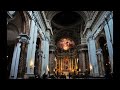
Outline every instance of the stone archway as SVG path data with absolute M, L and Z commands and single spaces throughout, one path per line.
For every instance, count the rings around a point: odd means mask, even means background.
M 63 11 L 45 11 L 46 18 L 51 22 L 51 21 L 55 15 Z M 87 11 L 73 11 L 79 14 L 81 17 L 82 15 L 82 17 L 86 24 L 87 20 L 88 22 L 89 16 L 89 15 Z

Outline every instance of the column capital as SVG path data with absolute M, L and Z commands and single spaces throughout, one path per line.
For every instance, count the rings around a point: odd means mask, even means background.
M 96 50 L 96 53 L 97 55 L 102 54 L 102 49 L 100 48 Z
M 37 50 L 38 55 L 41 55 L 42 57 L 43 51 L 40 49 Z
M 81 44 L 86 44 L 86 38 L 81 38 Z
M 76 47 L 78 47 L 78 52 L 88 50 L 87 47 L 88 49 L 87 44 L 80 44 Z
M 20 43 L 24 43 L 28 44 L 29 42 L 30 37 L 26 34 L 21 34 L 16 38 L 18 38 Z
M 87 42 L 91 40 L 94 40 L 94 35 L 90 35 L 87 39 Z
M 43 36 L 45 37 L 41 40 L 44 42 L 50 42 L 49 38 L 47 36 Z

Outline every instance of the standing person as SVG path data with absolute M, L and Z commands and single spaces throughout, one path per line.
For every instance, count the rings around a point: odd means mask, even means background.
M 48 71 L 48 77 L 50 77 L 50 71 Z
M 71 78 L 71 74 L 69 72 L 69 80 Z
M 47 79 L 47 76 L 44 72 L 43 77 L 43 79 Z
M 27 75 L 24 75 L 24 79 L 28 79 Z

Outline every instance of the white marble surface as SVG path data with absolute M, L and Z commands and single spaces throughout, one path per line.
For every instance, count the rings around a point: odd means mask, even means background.
M 13 55 L 11 68 L 10 75 L 10 79 L 16 79 L 17 77 L 18 67 L 20 55 L 21 47 L 20 49 L 21 43 L 17 43 L 17 46 L 15 46 Z M 15 77 L 12 77 L 13 76 Z
M 89 38 L 89 51 L 90 59 L 89 57 L 90 61 L 91 65 L 92 63 L 93 68 L 92 73 L 93 71 L 93 76 L 99 76 L 98 68 L 98 64 L 97 60 L 96 51 L 95 42 L 93 38 Z
M 32 54 L 33 42 L 34 32 L 35 28 L 33 27 L 35 27 L 35 23 L 33 19 L 31 23 L 30 34 L 30 38 L 27 51 L 27 55 L 26 64 L 27 70 L 27 74 L 30 74 L 30 62 Z

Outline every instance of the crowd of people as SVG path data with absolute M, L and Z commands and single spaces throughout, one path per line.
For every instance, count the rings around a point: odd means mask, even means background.
M 63 73 L 57 74 L 59 73 L 55 74 L 57 73 L 52 74 L 48 73 L 49 74 L 44 73 L 42 76 L 36 75 L 35 75 L 34 79 L 72 79 L 81 78 L 85 78 L 89 76 L 86 74 L 82 74 L 70 73 L 67 75 L 66 75 Z M 32 79 L 34 78 L 30 78 L 28 79 Z
M 74 71 L 74 73 L 70 73 L 67 75 L 66 75 L 63 73 L 57 74 L 59 73 L 55 74 L 57 73 L 52 74 L 48 73 L 49 74 L 44 73 L 42 76 L 38 75 L 35 75 L 35 77 L 30 77 L 27 79 L 79 79 L 82 78 L 83 79 L 96 78 L 91 76 L 90 77 L 89 73 L 77 73 L 77 75 Z M 105 79 L 112 79 L 113 77 L 109 74 L 107 73 L 104 78 Z

